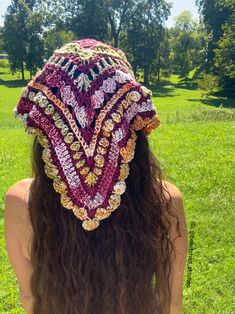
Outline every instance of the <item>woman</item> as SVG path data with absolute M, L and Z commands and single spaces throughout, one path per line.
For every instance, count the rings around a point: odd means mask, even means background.
M 180 313 L 182 305 L 183 277 L 187 247 L 187 232 L 181 193 L 175 186 L 163 180 L 159 165 L 149 149 L 147 137 L 151 131 L 159 126 L 160 122 L 150 98 L 151 92 L 136 82 L 131 67 L 122 51 L 100 42 L 90 39 L 85 39 L 68 44 L 56 51 L 43 68 L 29 84 L 24 91 L 16 109 L 16 114 L 24 120 L 26 129 L 29 133 L 34 135 L 33 154 L 33 178 L 23 180 L 14 184 L 6 193 L 5 216 L 5 232 L 8 254 L 19 284 L 22 304 L 27 313 L 52 314 L 91 314 L 96 313 L 109 314 L 114 313 L 121 314 Z

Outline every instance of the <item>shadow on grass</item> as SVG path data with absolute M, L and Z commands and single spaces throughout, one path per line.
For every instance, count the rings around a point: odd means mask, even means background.
M 24 87 L 26 85 L 28 81 L 16 80 L 5 80 L 7 81 L 0 79 L 0 86 L 4 86 L 10 88 Z
M 201 99 L 203 98 L 195 99 L 188 99 L 188 101 L 196 102 L 200 102 L 206 105 L 207 105 L 219 108 L 218 107 L 222 106 L 221 105 L 225 108 L 235 108 L 235 98 L 231 98 L 219 97 L 216 99 L 209 98 L 207 99 Z
M 165 97 L 163 96 L 171 96 L 171 91 L 172 90 L 173 90 L 176 88 L 183 89 L 194 90 L 198 89 L 198 84 L 196 79 L 195 78 L 181 77 L 180 78 L 177 83 L 171 81 L 165 78 L 161 79 L 161 81 L 159 84 L 155 85 L 152 86 L 153 90 L 157 92 L 156 96 Z M 163 95 L 161 95 L 161 90 L 163 93 Z M 159 94 L 158 90 L 159 92 L 160 90 L 160 96 Z M 177 95 L 172 95 L 172 96 L 176 96 Z M 166 95 L 164 94 L 167 93 Z M 169 94 L 170 91 L 170 95 Z
M 153 97 L 173 97 L 177 96 L 175 87 L 174 86 L 171 82 L 165 81 L 163 83 L 162 81 L 159 85 L 155 85 L 151 87 L 151 88 L 153 92 Z
M 196 80 L 192 78 L 185 77 L 181 77 L 178 83 L 177 83 L 173 85 L 177 88 L 183 89 L 196 90 L 198 88 L 198 84 Z
M 214 91 L 213 96 L 227 98 L 231 99 L 235 99 L 235 92 L 231 91 L 225 91 L 221 90 L 216 92 L 215 93 Z

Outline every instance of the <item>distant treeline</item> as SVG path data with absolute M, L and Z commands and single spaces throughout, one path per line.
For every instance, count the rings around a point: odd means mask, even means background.
M 157 83 L 162 75 L 166 76 L 175 71 L 184 77 L 192 70 L 196 69 L 195 76 L 208 75 L 215 76 L 221 87 L 229 89 L 235 87 L 235 0 L 197 0 L 200 16 L 200 23 L 196 22 L 189 11 L 184 11 L 176 18 L 174 26 L 169 29 L 165 27 L 165 23 L 170 15 L 171 4 L 163 0 L 81 0 L 49 0 L 13 0 L 6 11 L 4 27 L 0 29 L 0 52 L 6 52 L 9 57 L 11 72 L 21 71 L 23 80 L 25 68 L 34 75 L 56 48 L 77 38 L 92 37 L 108 42 L 124 50 L 132 64 L 135 74 L 143 77 L 144 84 Z

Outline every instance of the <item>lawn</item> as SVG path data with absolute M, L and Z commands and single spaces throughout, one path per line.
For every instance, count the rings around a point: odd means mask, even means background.
M 183 195 L 190 242 L 189 255 L 185 274 L 184 305 L 183 314 L 229 314 L 235 313 L 233 282 L 233 275 L 235 267 L 234 256 L 234 219 L 235 159 L 234 154 L 235 132 L 234 114 L 235 100 L 231 95 L 225 95 L 218 92 L 207 99 L 201 99 L 201 93 L 197 88 L 195 83 L 191 78 L 183 79 L 176 75 L 172 76 L 153 89 L 153 99 L 162 122 L 162 126 L 151 135 L 150 142 L 155 154 L 160 161 L 166 179 L 178 186 Z M 8 74 L 6 69 L 0 69 L 0 203 L 0 273 L 1 279 L 0 302 L 0 313 L 24 313 L 19 304 L 16 281 L 8 262 L 3 237 L 3 208 L 4 194 L 8 187 L 15 182 L 30 175 L 30 147 L 32 140 L 24 131 L 21 122 L 15 120 L 12 111 L 19 96 L 23 85 L 17 78 Z

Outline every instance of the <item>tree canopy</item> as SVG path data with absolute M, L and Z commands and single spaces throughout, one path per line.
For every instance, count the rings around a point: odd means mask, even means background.
M 187 11 L 183 11 L 175 20 L 174 26 L 171 30 L 170 42 L 171 52 L 171 60 L 173 69 L 180 73 L 182 75 L 187 75 L 189 72 L 191 70 L 198 66 L 198 63 L 201 58 L 202 48 L 202 35 L 200 31 L 200 27 L 197 22 L 193 18 L 191 12 Z
M 169 30 L 164 24 L 170 15 L 171 5 L 168 1 L 162 0 L 39 0 L 12 0 L 5 17 L 4 30 L 0 28 L 0 52 L 4 47 L 9 56 L 11 72 L 20 71 L 24 79 L 24 69 L 29 70 L 32 76 L 42 65 L 44 60 L 48 59 L 56 48 L 76 38 L 92 37 L 112 44 L 124 50 L 133 66 L 135 74 L 142 78 L 147 86 L 151 82 L 158 82 L 162 72 L 168 73 L 175 71 L 186 76 L 192 70 L 196 69 L 195 74 L 205 73 L 218 76 L 221 87 L 234 86 L 235 42 L 234 44 L 235 4 L 234 0 L 197 0 L 201 18 L 199 23 L 193 19 L 192 14 L 188 11 L 184 11 L 176 18 L 173 26 Z
M 43 62 L 43 54 L 44 54 L 41 34 L 42 30 L 41 17 L 40 13 L 33 11 L 33 1 L 13 0 L 10 6 L 8 7 L 4 23 L 4 30 L 3 34 L 5 47 L 9 57 L 10 67 L 12 72 L 20 71 L 22 75 L 22 79 L 24 80 L 24 72 L 25 66 L 32 76 L 36 72 L 37 68 L 42 66 Z

